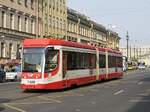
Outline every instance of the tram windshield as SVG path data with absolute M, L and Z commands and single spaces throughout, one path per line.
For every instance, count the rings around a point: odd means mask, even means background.
M 44 58 L 44 48 L 26 48 L 28 49 L 24 49 L 23 54 L 23 69 L 22 67 L 24 73 L 25 72 L 42 72 L 43 65 L 44 63 L 43 64 L 44 60 L 43 62 Z

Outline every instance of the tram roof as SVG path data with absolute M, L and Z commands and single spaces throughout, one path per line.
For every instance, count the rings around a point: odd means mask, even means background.
M 32 47 L 45 47 L 49 45 L 57 45 L 64 46 L 73 47 L 87 49 L 95 50 L 95 47 L 90 45 L 87 45 L 79 43 L 69 41 L 54 39 L 25 39 L 23 44 L 25 48 Z
M 108 52 L 117 54 L 122 55 L 122 52 L 110 49 L 111 48 L 106 48 L 106 49 Z
M 95 50 L 96 48 L 96 47 L 89 45 L 87 45 L 75 42 L 67 41 L 63 40 L 53 39 L 40 38 L 38 39 L 25 39 L 23 43 L 23 45 L 25 48 L 34 47 L 45 47 L 49 45 L 57 45 L 64 46 L 73 47 L 87 49 Z M 98 48 L 99 51 L 103 51 L 103 52 L 107 51 L 111 53 L 119 54 L 121 55 L 122 53 L 118 51 L 113 50 L 108 48 Z

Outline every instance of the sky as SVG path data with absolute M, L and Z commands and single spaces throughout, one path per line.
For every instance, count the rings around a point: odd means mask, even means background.
M 114 31 L 118 32 L 118 33 L 121 38 L 120 46 L 123 47 L 127 46 L 126 45 L 126 34 L 127 30 L 129 32 L 130 44 L 133 46 L 139 46 L 150 45 L 150 0 L 68 0 L 68 7 L 69 7 L 78 11 L 81 13 L 82 13 L 89 17 L 93 20 L 101 24 L 107 28 L 109 28 Z

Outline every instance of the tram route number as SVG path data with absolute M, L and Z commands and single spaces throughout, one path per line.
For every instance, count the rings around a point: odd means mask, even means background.
M 34 84 L 35 84 L 35 81 L 33 80 L 28 80 L 27 83 Z

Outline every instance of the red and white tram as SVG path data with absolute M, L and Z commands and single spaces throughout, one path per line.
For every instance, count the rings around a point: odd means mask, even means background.
M 23 54 L 22 69 L 21 88 L 26 89 L 61 89 L 66 88 L 77 85 L 81 85 L 98 81 L 105 79 L 119 78 L 123 76 L 122 65 L 122 55 L 120 52 L 108 49 L 101 48 L 97 48 L 93 46 L 72 42 L 60 40 L 50 39 L 27 39 L 24 41 L 23 48 Z

